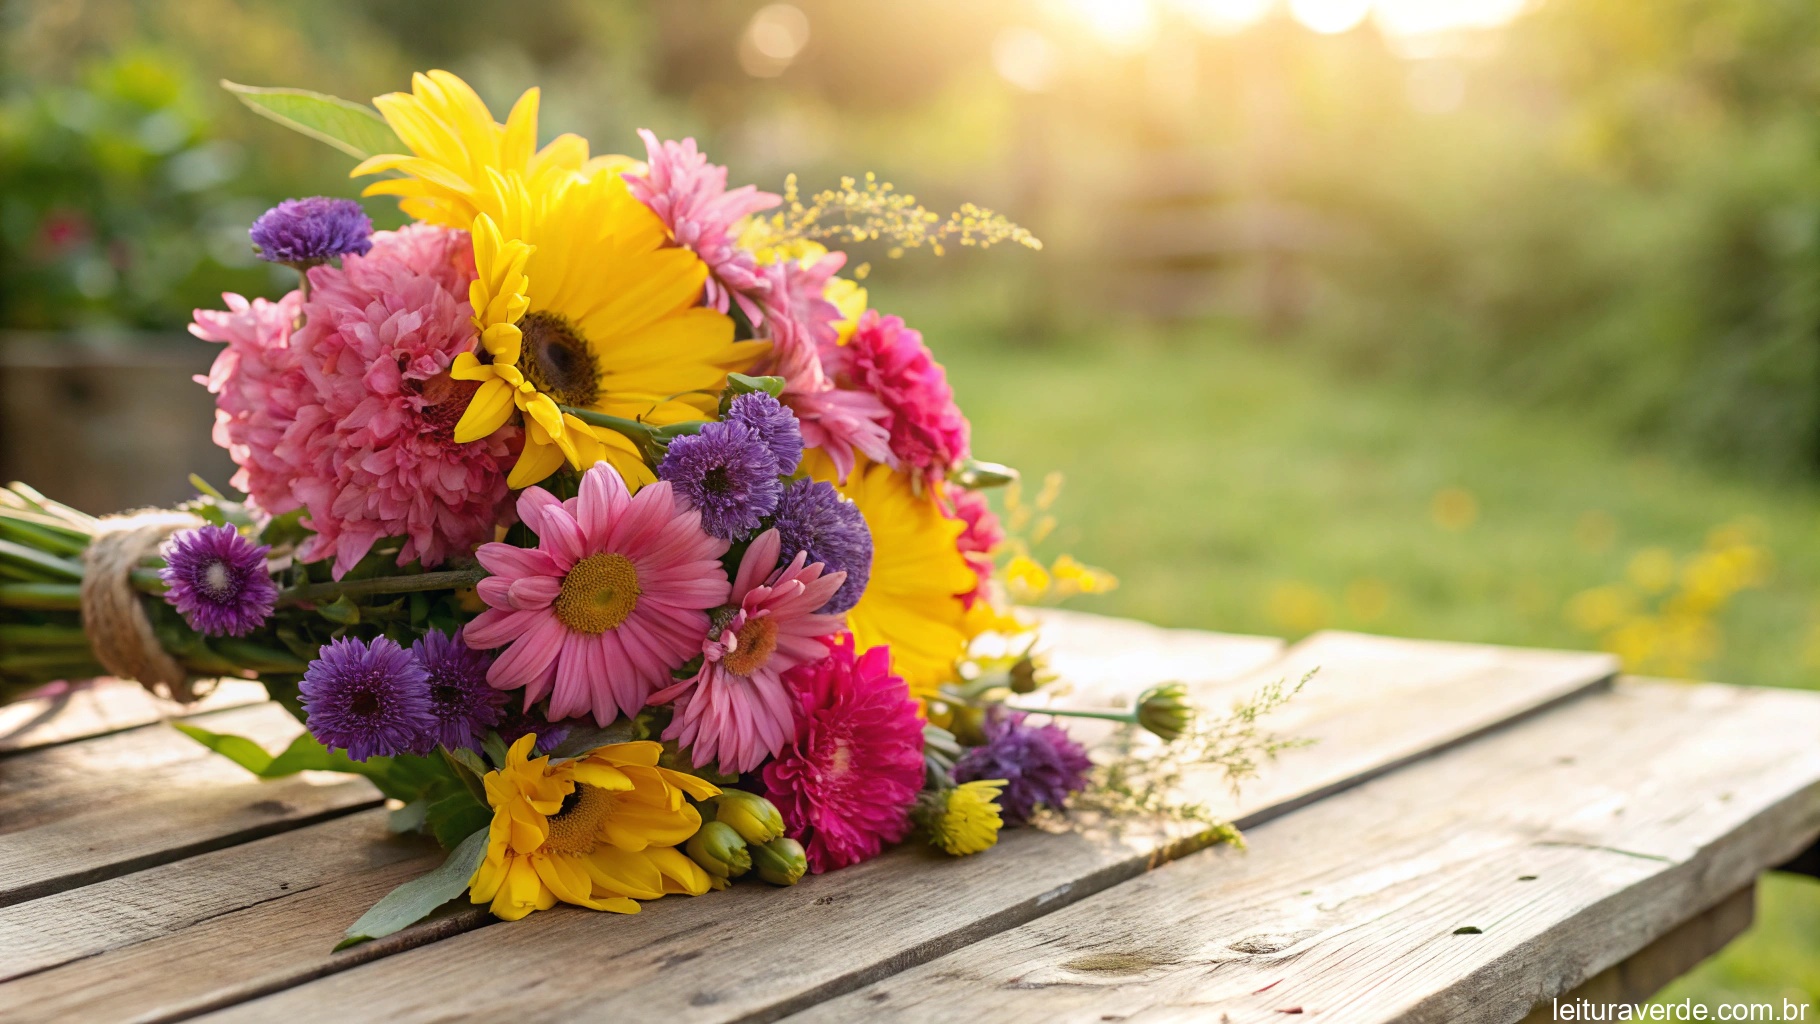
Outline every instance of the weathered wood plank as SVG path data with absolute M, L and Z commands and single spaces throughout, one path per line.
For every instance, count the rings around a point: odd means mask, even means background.
M 1717 952 L 1751 927 L 1755 916 L 1756 887 L 1753 883 L 1669 932 L 1629 958 L 1597 974 L 1558 1000 L 1563 1006 L 1583 1001 L 1595 1004 L 1642 1003 Z M 1538 1002 L 1522 1024 L 1541 1024 L 1558 1020 L 1554 998 Z
M 205 699 L 188 707 L 155 697 L 136 682 L 113 679 L 102 679 L 49 696 L 40 697 L 0 707 L 0 755 L 116 732 L 174 718 L 254 704 L 267 700 L 264 688 L 257 683 L 240 680 L 224 680 Z
M 222 1011 L 208 1019 L 280 1021 L 306 1014 L 353 1013 L 400 1022 L 444 1018 L 450 993 L 460 991 L 463 1015 L 572 1020 L 616 1007 L 679 1021 L 764 1020 L 800 1009 L 1030 920 L 1141 873 L 1158 860 L 1190 848 L 1148 828 L 1133 828 L 1120 834 L 1012 832 L 987 855 L 951 861 L 925 848 L 902 848 L 868 864 L 809 880 L 789 891 L 742 885 L 706 899 L 657 901 L 629 919 L 560 908 L 520 922 L 448 939 Z M 1321 742 L 1289 753 L 1232 807 L 1238 821 L 1252 823 L 1600 684 L 1613 669 L 1609 658 L 1326 634 L 1303 643 L 1265 673 L 1206 691 L 1215 695 L 1246 692 L 1272 678 L 1324 666 L 1284 726 Z M 473 986 L 476 977 L 511 978 L 511 984 Z
M 0 978 L 19 978 L 0 985 L 0 1002 L 22 1020 L 88 1019 L 167 1020 L 242 1001 L 490 921 L 477 907 L 391 938 L 337 954 L 328 952 L 350 921 L 393 885 L 434 865 L 439 855 L 417 848 L 418 860 L 397 840 L 385 841 L 380 813 L 361 813 L 0 910 Z M 1114 681 L 1144 686 L 1164 678 L 1215 679 L 1254 667 L 1283 647 L 1274 639 L 1178 631 L 1061 612 L 1069 626 L 1055 630 L 1072 677 L 1095 682 L 1103 678 L 1066 660 L 1085 645 L 1154 643 L 1168 658 L 1143 663 L 1152 678 L 1122 672 Z M 233 953 L 233 970 L 220 969 L 221 955 Z
M 1261 827 L 1249 834 L 1249 850 L 1209 850 L 1065 909 L 804 1012 L 796 1021 L 1031 1021 L 1216 1019 L 1241 1024 L 1305 1014 L 1346 1021 L 1517 1021 L 1538 1003 L 1572 990 L 1735 893 L 1820 834 L 1820 697 L 1783 691 L 1638 683 L 1583 701 Z
M 235 1002 L 489 921 L 478 907 L 333 956 L 328 952 L 346 927 L 389 889 L 436 866 L 442 855 L 426 840 L 387 836 L 383 811 L 375 809 L 0 909 L 0 999 L 9 1021 L 167 1021 Z
M 313 773 L 265 783 L 162 723 L 18 754 L 0 764 L 0 907 L 299 826 L 380 802 L 379 794 L 365 780 L 342 775 L 320 777 Z M 302 726 L 278 705 L 268 702 L 207 715 L 204 720 L 212 730 L 243 734 L 276 751 L 301 732 Z

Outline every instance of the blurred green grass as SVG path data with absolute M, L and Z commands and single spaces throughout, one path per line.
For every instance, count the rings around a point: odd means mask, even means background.
M 1719 615 L 1724 647 L 1702 674 L 1730 682 L 1820 689 L 1820 674 L 1807 654 L 1820 581 L 1820 490 L 1808 485 L 1776 485 L 1627 448 L 1572 415 L 1514 411 L 1480 399 L 1340 376 L 1295 352 L 1215 329 L 1127 330 L 1047 347 L 1018 347 L 963 328 L 928 332 L 973 423 L 976 454 L 1020 467 L 1031 480 L 1057 470 L 1068 477 L 1049 554 L 1065 550 L 1122 577 L 1115 594 L 1075 600 L 1075 607 L 1172 625 L 1292 636 L 1322 625 L 1406 636 L 1557 647 L 1592 647 L 1595 640 L 1566 621 L 1563 608 L 1574 593 L 1622 578 L 1631 556 L 1648 546 L 1689 553 L 1715 525 L 1748 519 L 1774 561 L 1769 584 L 1740 596 Z M 1760 891 L 1760 924 L 1663 996 L 1711 1001 L 1820 995 L 1820 883 L 1775 876 Z M 1461 491 L 1478 512 L 1462 529 Z M 938 325 L 954 311 L 931 309 Z

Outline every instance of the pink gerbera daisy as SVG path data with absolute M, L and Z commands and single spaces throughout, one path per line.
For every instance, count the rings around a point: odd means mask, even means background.
M 774 528 L 758 536 L 746 550 L 732 586 L 729 615 L 718 631 L 711 631 L 702 648 L 703 666 L 693 677 L 651 695 L 651 704 L 675 703 L 673 719 L 663 737 L 689 748 L 697 768 L 716 761 L 722 773 L 749 772 L 796 737 L 796 699 L 781 673 L 827 656 L 828 648 L 821 638 L 840 631 L 844 618 L 837 614 L 815 614 L 845 582 L 846 572 L 824 573 L 822 563 L 807 564 L 807 554 L 799 551 L 786 567 L 778 568 L 782 540 Z
M 730 295 L 736 295 L 749 320 L 758 318 L 759 308 L 750 295 L 765 289 L 764 279 L 752 253 L 736 245 L 732 228 L 746 216 L 776 206 L 782 198 L 749 185 L 728 191 L 726 167 L 709 163 L 692 138 L 680 142 L 660 141 L 649 129 L 638 131 L 647 148 L 647 171 L 624 176 L 633 194 L 659 217 L 678 244 L 696 253 L 711 271 L 703 293 L 707 304 L 726 312 Z
M 726 603 L 730 587 L 720 560 L 729 545 L 702 532 L 699 513 L 676 502 L 669 482 L 654 482 L 632 496 L 617 471 L 602 461 L 584 473 L 578 497 L 562 502 L 540 487 L 525 488 L 518 501 L 518 516 L 540 541 L 534 550 L 493 542 L 478 548 L 477 559 L 492 575 L 478 583 L 477 593 L 489 607 L 465 627 L 465 641 L 475 650 L 507 646 L 488 671 L 488 683 L 499 689 L 524 688 L 526 707 L 547 696 L 552 721 L 591 712 L 599 725 L 639 712 L 656 689 L 671 683 L 671 672 L 700 651 L 709 627 L 707 610 Z
M 889 649 L 876 646 L 857 656 L 851 633 L 838 637 L 827 658 L 793 670 L 787 676 L 798 696 L 797 738 L 763 770 L 767 797 L 780 808 L 788 835 L 805 843 L 808 865 L 816 874 L 876 857 L 885 843 L 901 841 L 911 828 L 909 812 L 924 782 L 923 724 L 903 680 L 889 672 Z

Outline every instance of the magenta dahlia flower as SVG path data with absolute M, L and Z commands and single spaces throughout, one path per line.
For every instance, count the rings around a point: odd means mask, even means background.
M 703 666 L 693 677 L 651 695 L 650 704 L 675 703 L 673 719 L 662 737 L 689 749 L 697 768 L 716 761 L 722 773 L 743 773 L 757 768 L 767 755 L 777 755 L 796 735 L 796 698 L 781 673 L 828 656 L 828 647 L 821 639 L 843 629 L 842 616 L 816 613 L 844 583 L 845 572 L 824 573 L 822 564 L 807 564 L 807 554 L 799 551 L 788 565 L 778 569 L 781 543 L 777 529 L 760 534 L 746 550 L 732 586 L 729 614 L 717 633 L 712 630 L 702 646 Z
M 299 411 L 314 404 L 314 388 L 289 343 L 302 300 L 295 290 L 276 302 L 224 293 L 225 311 L 195 309 L 190 333 L 203 340 L 225 344 L 206 376 L 196 378 L 216 397 L 216 420 L 212 436 L 239 467 L 230 482 L 266 513 L 276 515 L 297 509 L 301 503 L 292 490 L 292 481 L 306 470 L 306 457 L 297 438 Z
M 316 393 L 292 435 L 305 457 L 291 488 L 308 513 L 306 523 L 315 533 L 298 552 L 306 562 L 334 556 L 336 578 L 357 564 L 381 537 L 404 538 L 397 564 L 418 560 L 429 568 L 492 538 L 494 526 L 509 512 L 507 478 L 522 439 L 514 427 L 466 444 L 454 443 L 453 430 L 478 384 L 453 380 L 446 371 L 453 359 L 476 343 L 467 294 L 476 274 L 467 233 L 430 225 L 416 224 L 375 235 L 370 253 L 345 256 L 341 267 L 319 266 L 309 271 L 312 292 L 301 308 L 306 321 L 290 341 Z
M 969 452 L 969 424 L 956 405 L 943 368 L 934 361 L 919 332 L 908 328 L 900 318 L 866 311 L 848 343 L 822 351 L 823 367 L 839 388 L 869 391 L 890 410 L 889 443 L 896 466 L 925 477 L 940 478 Z
M 643 709 L 652 693 L 672 682 L 671 672 L 700 652 L 710 625 L 707 610 L 726 603 L 730 587 L 720 559 L 730 545 L 703 532 L 699 513 L 681 506 L 668 482 L 652 483 L 632 496 L 617 471 L 602 461 L 583 474 L 579 496 L 563 503 L 539 486 L 526 488 L 517 501 L 518 516 L 540 540 L 535 549 L 490 542 L 477 549 L 478 560 L 492 574 L 477 585 L 478 596 L 489 606 L 464 628 L 465 642 L 475 649 L 505 648 L 488 671 L 488 683 L 499 689 L 524 688 L 526 708 L 547 696 L 552 721 L 591 713 L 600 726 Z
M 647 148 L 647 168 L 644 174 L 624 175 L 632 193 L 658 216 L 678 244 L 696 253 L 709 268 L 710 275 L 705 288 L 706 303 L 725 313 L 731 296 L 737 295 L 747 318 L 757 320 L 760 309 L 750 295 L 764 290 L 764 278 L 751 253 L 735 245 L 734 226 L 748 215 L 777 206 L 782 198 L 749 185 L 728 191 L 726 167 L 709 163 L 692 138 L 680 142 L 661 141 L 649 130 L 638 131 Z
M 786 677 L 798 695 L 797 738 L 763 769 L 766 795 L 781 811 L 788 835 L 804 843 L 810 869 L 817 874 L 877 856 L 884 844 L 901 840 L 911 830 L 909 811 L 923 785 L 923 722 L 903 680 L 889 672 L 889 649 L 876 646 L 857 656 L 852 634 L 842 634 L 831 648 L 829 657 L 791 671 Z

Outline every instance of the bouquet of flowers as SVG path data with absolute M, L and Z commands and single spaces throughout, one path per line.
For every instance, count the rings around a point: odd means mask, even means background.
M 299 270 L 299 286 L 275 301 L 225 295 L 226 309 L 196 311 L 192 334 L 223 347 L 204 383 L 217 402 L 214 436 L 238 465 L 233 495 L 207 486 L 183 508 L 94 519 L 15 484 L 0 497 L 0 680 L 9 698 L 48 680 L 117 674 L 190 700 L 202 678 L 256 677 L 308 730 L 276 757 L 247 740 L 180 724 L 193 737 L 266 777 L 307 769 L 360 772 L 392 800 L 394 827 L 431 833 L 451 852 L 443 868 L 400 888 L 349 929 L 349 942 L 393 932 L 464 892 L 505 920 L 563 903 L 623 913 L 669 893 L 703 894 L 749 873 L 776 885 L 865 860 L 916 832 L 955 856 L 992 847 L 1000 829 L 1064 807 L 1099 770 L 1053 718 L 1033 721 L 1010 701 L 1040 688 L 1045 673 L 1005 595 L 1106 590 L 1111 577 L 1066 558 L 1047 570 L 1006 534 L 979 489 L 1012 482 L 1010 470 L 972 459 L 968 423 L 918 331 L 874 309 L 835 243 L 881 241 L 892 250 L 1038 242 L 1002 217 L 970 205 L 944 218 L 870 177 L 806 198 L 737 187 L 693 145 L 643 135 L 645 159 L 595 155 L 573 134 L 537 147 L 538 91 L 527 91 L 501 124 L 460 78 L 435 70 L 368 107 L 312 93 L 232 86 L 254 110 L 356 156 L 367 196 L 394 196 L 411 223 L 377 233 L 356 200 L 320 197 L 283 201 L 250 226 L 258 255 Z M 1179 687 L 1161 687 L 1113 718 L 1194 750 L 1195 722 Z M 1135 773 L 1117 765 L 1103 778 L 1130 795 Z

